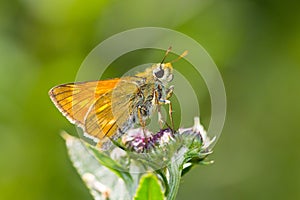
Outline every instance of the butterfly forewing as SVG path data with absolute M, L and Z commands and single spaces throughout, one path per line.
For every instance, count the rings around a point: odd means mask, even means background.
M 84 126 L 84 122 L 85 116 L 90 108 L 98 98 L 102 95 L 106 93 L 113 88 L 120 79 L 113 79 L 108 81 L 96 81 L 86 82 L 72 83 L 60 85 L 55 87 L 50 90 L 49 94 L 52 100 L 58 109 L 66 116 L 68 120 L 80 126 Z
M 132 123 L 135 106 L 138 100 L 137 96 L 140 88 L 144 84 L 142 78 L 136 77 L 126 77 L 121 79 L 113 79 L 101 81 L 82 82 L 65 84 L 57 86 L 51 89 L 49 93 L 52 100 L 60 111 L 72 122 L 83 128 L 86 136 L 91 138 L 98 143 L 98 147 L 101 147 L 110 138 L 116 138 L 120 136 L 116 134 L 118 130 L 125 131 L 134 125 L 134 119 Z

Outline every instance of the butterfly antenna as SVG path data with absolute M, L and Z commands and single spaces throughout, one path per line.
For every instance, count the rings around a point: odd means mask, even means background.
M 170 51 L 171 51 L 172 47 L 170 46 L 167 50 L 161 62 L 161 65 L 165 60 L 166 58 Z
M 185 51 L 177 58 L 169 62 L 172 63 L 173 63 L 179 60 L 184 57 L 188 54 L 188 51 L 187 50 Z

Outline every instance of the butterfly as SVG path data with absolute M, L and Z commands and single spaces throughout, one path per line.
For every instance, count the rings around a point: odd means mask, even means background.
M 127 76 L 120 78 L 62 84 L 54 87 L 48 92 L 51 99 L 60 112 L 72 123 L 82 128 L 84 132 L 84 136 L 93 140 L 98 148 L 104 150 L 110 147 L 111 141 L 115 141 L 127 131 L 137 125 L 145 128 L 147 119 L 151 116 L 154 111 L 158 112 L 159 123 L 161 127 L 165 121 L 161 113 L 161 105 L 165 104 L 169 105 L 169 115 L 173 128 L 172 105 L 169 99 L 172 95 L 174 87 L 167 84 L 173 80 L 173 70 L 172 63 L 186 55 L 187 50 L 176 59 L 170 62 L 164 63 L 165 58 L 171 50 L 170 47 L 166 52 L 164 58 L 160 63 L 152 65 L 143 72 L 138 73 L 133 76 Z

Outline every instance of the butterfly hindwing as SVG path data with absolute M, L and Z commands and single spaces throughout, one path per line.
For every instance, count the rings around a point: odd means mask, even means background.
M 120 137 L 118 130 L 119 129 L 124 131 L 134 125 L 134 122 L 132 122 L 133 112 L 134 107 L 133 100 L 136 98 L 139 86 L 133 81 L 127 78 L 128 79 L 121 79 L 115 87 L 114 89 L 104 95 L 100 96 L 90 108 L 86 116 L 85 121 L 85 132 L 90 135 L 103 141 L 107 138 L 114 139 Z M 100 145 L 97 146 L 101 146 L 101 142 Z

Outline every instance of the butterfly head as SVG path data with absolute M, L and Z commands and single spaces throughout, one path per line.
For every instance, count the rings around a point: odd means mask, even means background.
M 169 47 L 165 54 L 165 55 L 162 60 L 161 63 L 159 63 L 153 66 L 152 71 L 153 76 L 155 80 L 159 80 L 161 82 L 165 83 L 169 82 L 173 80 L 173 70 L 172 63 L 177 61 L 182 58 L 186 55 L 187 55 L 187 51 L 184 51 L 180 56 L 173 60 L 169 62 L 165 63 L 164 62 L 165 59 L 171 50 L 171 47 Z
M 152 71 L 154 79 L 157 80 L 159 80 L 161 82 L 168 82 L 172 81 L 173 77 L 173 68 L 171 63 L 159 63 L 155 65 Z

